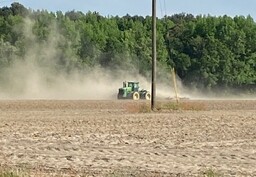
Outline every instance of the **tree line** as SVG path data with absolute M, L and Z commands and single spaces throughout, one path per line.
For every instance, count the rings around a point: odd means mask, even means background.
M 40 45 L 49 42 L 50 39 L 56 38 L 55 47 L 59 54 L 55 56 L 56 61 L 53 66 L 67 72 L 73 69 L 84 70 L 95 67 L 126 70 L 132 69 L 137 70 L 139 74 L 144 75 L 150 74 L 151 66 L 151 17 L 134 16 L 126 15 L 122 17 L 116 16 L 111 16 L 105 17 L 96 12 L 90 12 L 85 13 L 78 11 L 60 12 L 49 12 L 45 10 L 31 10 L 18 3 L 14 3 L 9 7 L 4 7 L 0 8 L 0 72 L 11 65 L 17 60 L 21 60 L 26 58 L 27 52 L 36 43 Z M 256 79 L 256 24 L 251 16 L 240 16 L 230 17 L 226 15 L 222 16 L 196 16 L 189 14 L 181 13 L 157 19 L 157 62 L 158 70 L 169 70 L 174 67 L 177 73 L 184 85 L 210 90 L 221 88 L 227 89 L 232 88 L 255 91 Z M 47 56 L 40 55 L 40 62 L 44 63 Z M 31 24 L 31 29 L 27 29 L 28 23 Z M 0 80 L 5 76 L 1 75 Z M 29 30 L 31 34 L 27 34 Z

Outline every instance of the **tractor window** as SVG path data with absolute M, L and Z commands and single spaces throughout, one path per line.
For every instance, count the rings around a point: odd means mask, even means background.
M 139 84 L 138 83 L 134 83 L 134 88 L 133 89 L 134 91 L 138 91 L 139 89 Z

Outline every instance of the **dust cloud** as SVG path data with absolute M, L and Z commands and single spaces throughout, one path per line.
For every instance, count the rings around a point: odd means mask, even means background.
M 33 22 L 29 19 L 24 20 L 26 24 L 22 32 L 29 46 L 24 58 L 19 58 L 17 57 L 13 59 L 14 62 L 7 68 L 1 71 L 1 74 L 3 79 L 0 85 L 0 99 L 59 99 L 63 100 L 68 99 L 95 100 L 116 99 L 117 97 L 118 88 L 122 87 L 123 81 L 139 81 L 141 89 L 151 90 L 151 76 L 146 78 L 138 74 L 137 69 L 125 70 L 112 70 L 99 67 L 90 68 L 85 72 L 73 68 L 68 72 L 62 70 L 55 67 L 57 66 L 58 60 L 63 53 L 56 48 L 63 38 L 58 32 L 57 26 L 53 24 L 51 30 L 49 39 L 44 43 L 38 43 L 32 32 Z M 158 83 L 157 88 L 157 95 L 160 97 L 168 97 L 172 95 L 172 91 L 173 89 L 169 83 L 165 84 Z M 66 65 L 72 65 L 72 63 L 66 63 Z M 76 60 L 76 58 L 72 58 L 72 60 Z
M 0 86 L 0 99 L 55 99 L 64 100 L 69 99 L 92 100 L 104 100 L 115 99 L 117 98 L 118 88 L 122 87 L 123 81 L 136 81 L 140 82 L 140 88 L 151 91 L 151 72 L 145 77 L 141 76 L 136 68 L 130 68 L 126 70 L 118 70 L 108 69 L 97 66 L 93 68 L 89 68 L 85 71 L 80 71 L 73 66 L 72 61 L 76 61 L 78 59 L 73 56 L 65 61 L 65 66 L 69 66 L 69 71 L 58 68 L 59 64 L 58 63 L 63 54 L 58 45 L 64 42 L 65 38 L 58 32 L 58 28 L 56 24 L 51 25 L 50 36 L 45 42 L 38 42 L 32 31 L 34 23 L 31 19 L 26 19 L 24 27 L 15 29 L 17 31 L 22 29 L 21 33 L 22 33 L 26 41 L 25 43 L 27 50 L 24 58 L 13 56 L 13 63 L 8 67 L 0 71 L 0 77 L 1 81 Z M 167 99 L 174 98 L 176 97 L 171 70 L 161 68 L 161 66 L 157 66 L 156 93 L 158 99 Z M 228 97 L 215 96 L 220 94 L 212 93 L 214 94 L 204 93 L 197 89 L 187 88 L 183 86 L 181 79 L 176 75 L 177 85 L 177 93 L 179 98 L 198 99 L 250 99 L 253 97 L 247 96 L 237 96 L 242 94 L 231 95 Z

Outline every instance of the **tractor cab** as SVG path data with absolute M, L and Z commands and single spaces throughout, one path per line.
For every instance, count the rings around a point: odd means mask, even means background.
M 139 89 L 139 82 L 123 82 L 123 88 L 129 88 L 130 91 L 137 91 L 138 93 Z

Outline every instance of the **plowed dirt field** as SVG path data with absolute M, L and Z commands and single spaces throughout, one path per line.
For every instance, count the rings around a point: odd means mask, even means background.
M 256 176 L 256 101 L 248 100 L 220 100 L 186 101 L 186 106 L 181 110 L 161 110 L 154 112 L 149 112 L 143 107 L 146 102 L 140 101 L 136 102 L 124 100 L 120 101 L 50 100 L 1 100 L 0 105 L 0 168 L 5 169 L 18 169 L 31 176 L 203 176 L 213 174 L 223 176 Z M 167 101 L 161 101 L 156 104 L 167 104 Z M 193 105 L 197 105 L 197 109 L 190 109 Z M 139 113 L 142 108 L 145 113 Z

